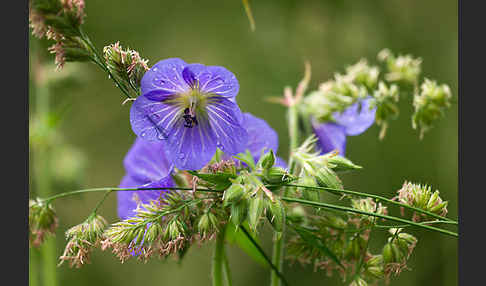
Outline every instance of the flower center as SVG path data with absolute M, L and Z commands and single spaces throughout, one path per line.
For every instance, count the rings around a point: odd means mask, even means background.
M 203 115 L 207 102 L 206 94 L 204 94 L 195 88 L 186 93 L 181 96 L 182 102 L 183 112 L 182 116 L 184 120 L 184 127 L 188 128 L 192 128 L 198 125 L 197 115 Z

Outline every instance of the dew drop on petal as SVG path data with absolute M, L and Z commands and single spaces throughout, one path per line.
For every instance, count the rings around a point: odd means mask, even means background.
M 142 136 L 140 137 L 145 137 L 146 136 L 146 132 L 145 131 L 140 134 Z
M 183 159 L 185 156 L 185 154 L 183 153 L 179 153 L 178 157 L 179 155 L 179 159 Z

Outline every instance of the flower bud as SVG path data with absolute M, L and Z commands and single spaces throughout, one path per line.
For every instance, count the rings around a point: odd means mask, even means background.
M 264 209 L 264 199 L 261 192 L 257 192 L 257 195 L 249 200 L 248 215 L 248 221 L 249 225 L 252 230 L 256 231 L 259 221 Z
M 384 138 L 388 124 L 388 120 L 397 118 L 399 114 L 399 109 L 397 103 L 399 101 L 398 86 L 394 84 L 388 87 L 384 82 L 380 81 L 378 85 L 378 89 L 373 93 L 373 97 L 374 101 L 369 105 L 376 106 L 375 121 L 381 128 L 379 136 L 380 140 Z
M 54 235 L 58 224 L 58 220 L 56 214 L 53 209 L 51 205 L 46 203 L 39 199 L 34 200 L 29 200 L 29 241 L 35 248 L 41 245 L 45 239 L 46 235 Z
M 263 181 L 266 183 L 273 185 L 280 185 L 289 183 L 295 180 L 295 177 L 289 173 L 284 169 L 280 167 L 270 167 L 265 173 L 264 171 Z
M 232 223 L 236 226 L 238 226 L 246 219 L 248 210 L 248 204 L 246 200 L 241 200 L 237 203 L 231 204 L 230 211 L 230 219 Z
M 245 193 L 245 191 L 244 186 L 238 183 L 234 183 L 227 189 L 226 189 L 223 195 L 223 199 L 224 203 L 225 206 L 231 203 L 233 203 L 237 202 L 242 198 Z
M 401 203 L 405 204 L 427 211 L 443 216 L 447 215 L 447 206 L 448 202 L 444 201 L 440 198 L 438 190 L 432 193 L 431 187 L 426 185 L 422 186 L 419 184 L 414 184 L 409 182 L 405 182 L 400 190 L 397 191 L 398 195 L 398 199 Z
M 413 84 L 417 81 L 419 76 L 421 72 L 421 66 L 422 60 L 419 58 L 414 58 L 410 55 L 399 55 L 396 57 L 388 50 L 382 50 L 378 55 L 378 59 L 385 62 L 387 66 L 388 72 L 385 76 L 387 81 L 399 81 L 408 83 Z
M 412 118 L 412 124 L 414 129 L 420 128 L 420 138 L 423 138 L 423 134 L 430 129 L 435 121 L 445 114 L 444 113 L 446 108 L 450 107 L 450 101 L 452 97 L 449 87 L 445 84 L 439 85 L 434 81 L 427 79 L 421 85 L 421 94 L 415 94 L 413 103 L 414 105 L 415 111 Z
M 275 156 L 272 149 L 270 151 L 264 154 L 260 159 L 258 163 L 263 169 L 269 169 L 274 166 L 275 162 Z
M 366 247 L 366 240 L 365 240 L 359 235 L 354 237 L 349 241 L 345 251 L 345 256 L 346 256 L 350 258 L 358 259 L 362 255 L 363 251 Z
M 391 243 L 386 243 L 382 251 L 383 260 L 385 264 L 391 263 L 395 262 L 395 256 L 394 256 Z
M 348 171 L 351 170 L 361 169 L 362 167 L 355 164 L 350 160 L 344 157 L 340 156 L 332 156 L 328 158 L 329 167 L 331 168 L 336 172 Z
M 148 60 L 142 59 L 137 51 L 129 49 L 123 49 L 119 42 L 104 47 L 103 52 L 106 62 L 108 68 L 111 72 L 129 85 L 139 88 L 141 79 L 146 71 L 149 70 L 147 64 Z
M 281 233 L 283 230 L 285 224 L 285 220 L 286 216 L 285 213 L 285 209 L 280 199 L 276 199 L 273 202 L 269 199 L 265 199 L 265 209 L 267 218 L 272 225 L 275 231 L 279 233 Z
M 335 189 L 342 189 L 343 187 L 341 181 L 337 175 L 330 169 L 327 167 L 322 167 L 317 170 L 316 179 L 317 182 L 320 187 L 325 187 Z

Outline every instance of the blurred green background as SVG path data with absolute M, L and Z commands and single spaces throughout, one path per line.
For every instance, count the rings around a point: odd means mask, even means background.
M 169 57 L 181 57 L 184 61 L 224 66 L 235 73 L 241 85 L 237 99 L 241 109 L 264 119 L 279 133 L 279 154 L 284 157 L 289 152 L 284 108 L 264 101 L 265 96 L 281 96 L 285 85 L 295 87 L 303 75 L 304 60 L 309 60 L 312 66 L 312 89 L 364 56 L 374 63 L 381 48 L 389 48 L 395 53 L 410 53 L 423 59 L 423 74 L 449 85 L 457 102 L 458 80 L 458 1 L 446 0 L 390 0 L 358 1 L 340 0 L 272 1 L 268 0 L 250 1 L 256 24 L 256 31 L 252 33 L 241 0 L 172 1 L 86 0 L 85 30 L 98 48 L 117 41 L 136 50 L 152 64 Z M 366 168 L 361 171 L 343 176 L 345 187 L 392 197 L 405 180 L 431 184 L 449 204 L 449 217 L 457 218 L 458 166 L 458 122 L 457 103 L 453 105 L 421 142 L 417 132 L 411 128 L 412 98 L 404 98 L 401 102 L 400 118 L 392 122 L 384 141 L 378 141 L 379 128 L 375 125 L 362 135 L 348 138 L 347 157 Z M 129 104 L 122 106 L 123 96 L 101 70 L 92 64 L 66 63 L 66 67 L 72 69 L 78 81 L 51 87 L 53 105 L 57 101 L 69 104 L 69 109 L 63 116 L 60 129 L 65 141 L 82 152 L 86 160 L 86 167 L 76 188 L 116 186 L 124 174 L 122 159 L 135 138 L 129 123 Z M 182 263 L 155 259 L 146 264 L 130 261 L 122 264 L 109 252 L 95 251 L 91 263 L 80 269 L 71 269 L 64 265 L 58 268 L 59 285 L 210 285 L 210 262 L 212 243 L 200 247 L 194 246 Z M 392 279 L 391 285 L 457 285 L 457 240 L 437 233 L 413 231 L 420 239 L 409 265 L 412 271 L 404 271 L 398 279 Z M 54 204 L 60 218 L 56 244 L 57 256 L 61 255 L 65 245 L 63 234 L 68 227 L 82 222 L 102 195 L 89 194 L 60 200 Z M 229 258 L 235 285 L 266 285 L 269 281 L 269 272 L 251 260 L 241 250 L 230 246 Z M 338 278 L 327 278 L 324 272 L 314 272 L 312 267 L 286 266 L 285 272 L 291 285 L 342 285 Z M 101 213 L 112 223 L 116 218 L 116 196 L 112 194 L 101 209 Z M 52 60 L 52 56 L 43 50 L 48 44 L 31 38 L 31 60 L 38 52 Z M 263 244 L 267 252 L 271 252 L 271 236 L 264 230 Z M 73 186 L 59 185 L 52 192 L 69 191 Z M 62 159 L 57 173 L 63 172 Z

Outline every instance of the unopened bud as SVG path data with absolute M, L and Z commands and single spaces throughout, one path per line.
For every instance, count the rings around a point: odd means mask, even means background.
M 263 181 L 266 183 L 273 185 L 278 185 L 287 184 L 295 180 L 295 177 L 293 176 L 284 169 L 280 167 L 271 167 L 265 172 L 264 173 Z
M 272 202 L 269 198 L 265 200 L 265 204 L 266 214 L 267 218 L 272 225 L 275 231 L 279 233 L 281 233 L 285 224 L 285 219 L 286 217 L 285 213 L 285 209 L 280 199 L 276 199 Z
M 263 169 L 269 169 L 274 166 L 275 162 L 275 156 L 272 149 L 270 151 L 266 153 L 260 158 L 259 163 Z
M 237 203 L 233 204 L 231 204 L 230 211 L 231 212 L 230 219 L 232 223 L 236 226 L 238 226 L 246 219 L 248 210 L 248 204 L 246 200 L 242 200 Z
M 439 85 L 434 81 L 427 79 L 421 84 L 421 90 L 420 94 L 414 94 L 414 105 L 415 111 L 412 118 L 413 129 L 420 128 L 420 137 L 422 138 L 424 133 L 430 129 L 435 121 L 444 115 L 445 109 L 449 107 L 452 96 L 450 89 L 446 84 Z
M 343 188 L 342 183 L 338 176 L 330 169 L 326 167 L 322 167 L 317 170 L 316 178 L 317 182 L 320 187 L 325 187 L 335 189 L 341 189 Z
M 344 157 L 340 156 L 333 156 L 328 159 L 329 166 L 336 172 L 339 172 L 352 170 L 361 169 L 362 167 L 353 163 L 352 161 Z
M 250 199 L 248 210 L 248 220 L 250 228 L 255 231 L 257 228 L 259 221 L 264 209 L 264 199 L 261 192 L 258 192 L 256 196 Z
M 231 203 L 237 202 L 242 198 L 245 193 L 245 191 L 244 186 L 238 183 L 233 183 L 229 188 L 225 190 L 223 197 L 224 204 L 225 206 Z

